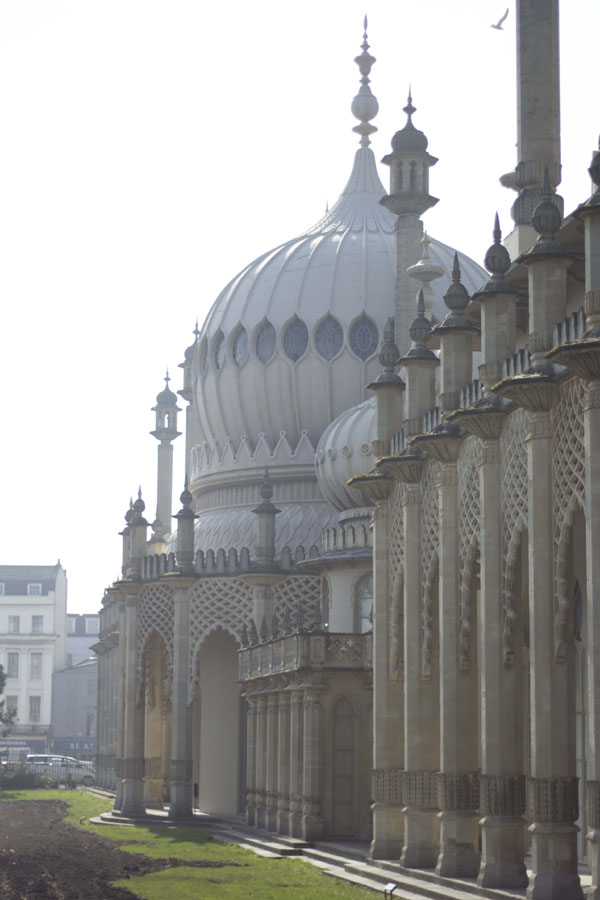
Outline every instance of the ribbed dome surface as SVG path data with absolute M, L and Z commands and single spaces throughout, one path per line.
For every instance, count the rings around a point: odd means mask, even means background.
M 321 492 L 332 505 L 340 511 L 357 507 L 363 507 L 370 504 L 360 492 L 350 487 L 346 483 L 349 478 L 370 470 L 374 464 L 374 458 L 371 452 L 371 444 L 375 436 L 375 399 L 372 398 L 343 413 L 325 429 L 318 444 L 315 462 L 318 482 Z
M 223 448 L 228 438 L 235 449 L 243 434 L 254 447 L 261 436 L 273 447 L 283 433 L 293 447 L 304 429 L 314 447 L 329 422 L 367 397 L 364 386 L 380 372 L 377 352 L 385 322 L 394 312 L 395 282 L 394 216 L 378 203 L 386 192 L 379 178 L 372 150 L 362 146 L 357 152 L 349 182 L 335 205 L 312 229 L 256 259 L 229 283 L 214 303 L 200 334 L 195 362 L 195 393 L 200 426 L 207 445 Z M 449 284 L 454 251 L 431 238 L 430 258 L 449 273 L 432 284 L 437 299 L 433 311 L 439 320 L 447 313 L 442 297 Z M 474 262 L 459 254 L 463 281 L 470 293 L 486 281 L 486 273 Z

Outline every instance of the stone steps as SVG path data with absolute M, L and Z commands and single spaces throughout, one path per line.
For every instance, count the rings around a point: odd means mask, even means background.
M 283 836 L 266 834 L 262 836 L 254 831 L 233 827 L 215 829 L 214 834 L 217 839 L 223 839 L 227 841 L 234 841 L 253 850 L 280 857 L 291 856 L 301 856 L 305 848 L 310 845 L 306 842 Z
M 127 816 L 114 811 L 103 813 L 98 817 L 90 820 L 93 824 L 108 825 L 161 825 L 168 826 L 175 825 L 183 827 L 191 827 L 214 828 L 222 825 L 222 820 L 218 817 L 206 815 L 195 815 L 191 817 L 170 817 L 166 811 L 156 811 L 142 814 L 138 816 L 134 815 Z

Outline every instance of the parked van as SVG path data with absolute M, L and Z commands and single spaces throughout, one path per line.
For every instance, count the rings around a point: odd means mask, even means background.
M 81 784 L 90 785 L 95 783 L 95 772 L 75 758 L 65 756 L 45 754 L 28 754 L 26 764 L 40 774 L 56 779 L 61 782 L 72 784 Z

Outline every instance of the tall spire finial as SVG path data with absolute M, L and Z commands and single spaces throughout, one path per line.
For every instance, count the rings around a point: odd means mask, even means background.
M 407 105 L 402 109 L 407 115 L 410 122 L 412 119 L 412 115 L 416 112 L 416 108 L 414 106 L 412 102 L 412 90 L 410 82 L 409 84 L 409 88 L 408 92 Z
M 357 56 L 354 61 L 358 65 L 361 76 L 361 86 L 358 93 L 353 100 L 351 108 L 352 114 L 359 120 L 360 124 L 354 127 L 353 131 L 361 136 L 360 146 L 367 147 L 370 143 L 369 136 L 378 129 L 369 122 L 378 114 L 379 105 L 369 86 L 370 81 L 369 76 L 372 66 L 376 60 L 368 51 L 369 47 L 367 32 L 367 15 L 364 19 L 364 27 L 363 42 L 361 46 L 362 53 Z
M 171 379 L 169 375 L 169 371 L 167 367 L 166 371 L 165 380 L 164 378 L 167 387 L 168 389 L 169 383 Z

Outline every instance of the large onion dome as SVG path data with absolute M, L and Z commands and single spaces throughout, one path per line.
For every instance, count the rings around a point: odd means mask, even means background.
M 372 443 L 375 437 L 375 398 L 372 398 L 344 412 L 325 429 L 317 446 L 315 461 L 318 482 L 321 492 L 338 511 L 360 507 L 370 506 L 371 502 L 356 489 L 348 486 L 347 481 L 354 476 L 370 470 L 375 462 L 371 449 Z

